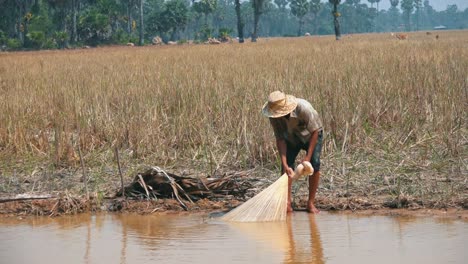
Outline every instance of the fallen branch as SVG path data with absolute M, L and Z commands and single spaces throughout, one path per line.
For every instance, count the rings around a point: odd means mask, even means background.
M 148 199 L 150 198 L 150 195 L 148 189 L 144 180 L 139 173 L 137 176 L 139 179 L 139 181 L 138 181 L 140 184 L 144 189 Z
M 197 200 L 207 198 L 219 199 L 221 197 L 229 195 L 234 197 L 245 198 L 245 194 L 252 186 L 247 177 L 247 173 L 237 172 L 217 178 L 184 177 L 169 173 L 156 166 L 151 168 L 143 173 L 138 173 L 131 184 L 124 189 L 124 192 L 127 197 L 131 197 L 139 199 L 143 196 L 153 195 L 159 198 L 173 198 L 177 200 L 182 207 L 186 210 L 188 209 L 182 198 L 187 201 L 193 204 Z M 122 196 L 122 192 L 118 191 L 116 196 Z
M 55 196 L 48 194 L 39 195 L 27 194 L 18 194 L 18 195 L 11 197 L 0 197 L 0 203 L 10 202 L 13 201 L 30 200 L 34 200 L 47 199 L 56 198 Z

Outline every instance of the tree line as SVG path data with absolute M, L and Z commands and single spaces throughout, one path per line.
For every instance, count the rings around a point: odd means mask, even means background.
M 150 43 L 154 36 L 160 36 L 164 42 L 177 41 L 181 43 L 191 40 L 200 42 L 213 37 L 220 38 L 237 37 L 240 43 L 249 37 L 254 43 L 259 36 L 301 36 L 307 33 L 313 35 L 335 34 L 337 39 L 343 34 L 375 32 L 426 30 L 442 25 L 449 29 L 468 29 L 468 9 L 461 10 L 455 5 L 448 5 L 446 10 L 436 11 L 427 0 L 384 0 L 390 2 L 391 6 L 388 10 L 379 9 L 380 0 L 329 0 L 325 2 L 318 0 L 131 0 L 0 0 L 0 46 L 4 49 L 47 49 L 86 45 L 124 44 L 129 42 L 141 44 Z

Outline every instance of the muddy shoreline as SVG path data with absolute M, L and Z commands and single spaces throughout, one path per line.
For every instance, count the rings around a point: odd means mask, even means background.
M 0 213 L 0 217 L 17 216 L 15 217 L 42 216 L 52 217 L 93 212 L 113 212 L 146 214 L 169 213 L 202 213 L 225 212 L 243 203 L 277 180 L 277 173 L 264 167 L 248 170 L 219 169 L 213 176 L 197 171 L 171 170 L 167 172 L 175 179 L 180 179 L 180 184 L 190 196 L 197 198 L 190 202 L 181 192 L 178 201 L 171 192 L 162 197 L 154 194 L 162 194 L 162 189 L 154 185 L 153 194 L 147 195 L 142 189 L 136 197 L 121 197 L 121 183 L 115 172 L 106 176 L 97 171 L 92 173 L 88 180 L 89 200 L 86 194 L 82 175 L 79 170 L 50 173 L 45 170 L 28 174 L 19 174 L 14 177 L 0 177 Z M 412 178 L 364 177 L 354 177 L 349 180 L 336 173 L 329 172 L 322 175 L 316 200 L 317 207 L 322 211 L 361 214 L 425 216 L 431 216 L 468 219 L 468 199 L 466 191 L 465 176 L 453 177 L 448 181 L 439 181 L 441 175 L 420 174 Z M 302 179 L 293 183 L 293 209 L 300 211 L 306 207 L 308 192 L 307 179 Z M 125 186 L 135 185 L 137 178 L 136 173 L 127 173 L 123 180 Z M 51 197 L 46 199 L 1 199 L 7 197 L 18 197 L 19 194 L 27 194 L 37 197 Z M 136 169 L 141 176 L 145 169 Z M 144 178 L 147 184 L 151 183 L 150 179 Z M 180 200 L 185 204 L 185 209 Z M 208 190 L 208 195 L 204 189 Z
M 144 215 L 151 214 L 197 214 L 202 213 L 215 215 L 229 211 L 232 208 L 241 204 L 243 202 L 236 200 L 228 200 L 214 201 L 206 199 L 202 199 L 192 204 L 188 204 L 188 210 L 184 210 L 175 199 L 141 200 L 126 200 L 121 198 L 105 199 L 99 201 L 96 199 L 87 200 L 83 198 L 60 197 L 62 198 L 55 198 L 36 200 L 28 200 L 12 201 L 0 203 L 0 217 L 30 217 L 35 216 L 56 217 L 64 215 L 71 215 L 85 213 L 135 213 Z M 331 213 L 341 213 L 352 214 L 358 216 L 368 216 L 381 215 L 386 216 L 431 217 L 457 219 L 468 221 L 468 210 L 461 208 L 391 208 L 376 204 L 363 203 L 359 203 L 359 199 L 352 201 L 350 206 L 345 206 L 336 202 L 328 201 L 319 198 L 317 203 L 319 210 Z M 305 211 L 305 202 L 294 205 L 294 212 Z

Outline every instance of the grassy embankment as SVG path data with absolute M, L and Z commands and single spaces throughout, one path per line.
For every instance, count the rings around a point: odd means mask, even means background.
M 354 35 L 336 43 L 333 37 L 261 40 L 257 43 L 133 48 L 129 47 L 100 48 L 87 50 L 0 53 L 0 193 L 66 190 L 83 194 L 79 149 L 90 180 L 90 192 L 101 192 L 118 189 L 119 184 L 113 150 L 118 147 L 127 182 L 143 164 L 160 166 L 176 173 L 189 168 L 209 174 L 218 169 L 244 170 L 254 168 L 253 177 L 267 175 L 272 179 L 278 174 L 275 144 L 268 120 L 261 115 L 260 110 L 270 91 L 281 90 L 309 100 L 322 116 L 325 128 L 325 139 L 322 159 L 323 175 L 318 196 L 322 199 L 371 200 L 381 196 L 380 202 L 397 201 L 397 205 L 438 207 L 467 205 L 468 117 L 468 35 L 466 31 L 439 33 L 439 39 L 423 33 L 411 34 L 409 40 L 399 41 L 388 34 Z

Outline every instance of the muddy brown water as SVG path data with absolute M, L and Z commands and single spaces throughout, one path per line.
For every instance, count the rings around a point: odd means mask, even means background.
M 53 218 L 0 218 L 0 264 L 29 263 L 192 263 L 363 263 L 468 263 L 468 221 L 423 217 L 358 216 L 350 214 L 335 214 L 323 212 L 316 216 L 301 212 L 294 212 L 286 222 L 266 223 L 228 223 L 203 215 L 148 215 L 114 214 L 82 215 Z

